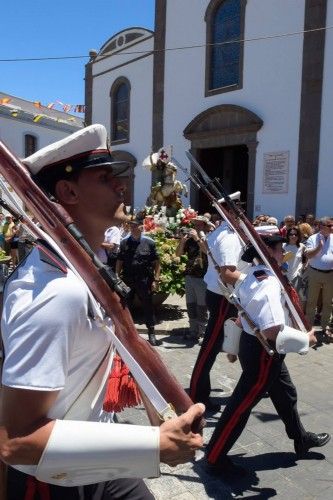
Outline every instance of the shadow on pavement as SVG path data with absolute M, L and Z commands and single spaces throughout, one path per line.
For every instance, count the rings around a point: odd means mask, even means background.
M 253 493 L 252 495 L 247 494 L 245 498 L 257 498 L 266 499 L 271 498 L 277 495 L 276 489 L 271 488 L 259 488 L 259 479 L 256 473 L 252 468 L 248 467 L 248 474 L 244 477 L 239 477 L 239 476 L 232 478 L 224 477 L 219 478 L 208 474 L 205 468 L 205 460 L 201 460 L 194 463 L 193 470 L 197 473 L 205 488 L 208 497 L 218 500 L 221 499 L 228 499 L 240 497 L 243 497 L 244 492 Z M 236 464 L 243 465 L 243 462 L 234 460 Z M 212 489 L 216 491 L 212 496 Z
M 160 306 L 155 308 L 155 314 L 157 323 L 162 323 L 165 321 L 173 321 L 178 320 L 184 318 L 184 311 L 180 307 L 176 305 L 167 304 L 163 304 Z M 144 316 L 143 312 L 142 307 L 131 307 L 130 311 L 135 323 L 140 324 L 144 324 Z

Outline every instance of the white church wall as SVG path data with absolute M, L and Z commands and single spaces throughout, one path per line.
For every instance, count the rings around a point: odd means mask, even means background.
M 40 149 L 52 143 L 62 139 L 69 135 L 69 133 L 60 130 L 52 129 L 35 124 L 32 120 L 29 122 L 25 122 L 21 121 L 17 118 L 12 118 L 12 119 L 2 116 L 0 126 L 0 140 L 4 142 L 14 154 L 21 159 L 25 157 L 25 135 L 32 135 L 36 137 L 37 141 L 37 149 Z M 13 191 L 12 194 L 18 203 L 22 203 Z M 9 202 L 5 193 L 2 193 L 4 200 Z
M 137 160 L 137 165 L 135 169 L 134 198 L 134 205 L 138 208 L 142 206 L 145 202 L 150 190 L 151 177 L 150 173 L 143 169 L 142 164 L 143 159 L 151 152 L 152 144 L 152 124 L 153 74 L 153 57 L 151 55 L 117 68 L 93 79 L 93 123 L 103 123 L 106 127 L 110 135 L 110 130 L 111 110 L 110 91 L 113 84 L 119 77 L 126 77 L 130 83 L 131 88 L 130 101 L 130 133 L 129 142 L 117 145 L 112 145 L 112 150 L 124 150 L 134 155 Z M 137 50 L 143 50 L 142 44 L 136 44 Z M 114 67 L 116 64 L 109 62 L 109 67 Z
M 299 126 L 300 92 L 302 64 L 302 35 L 246 42 L 244 48 L 243 89 L 204 98 L 205 86 L 205 47 L 179 51 L 170 51 L 166 52 L 165 85 L 165 143 L 173 143 L 176 155 L 184 162 L 183 150 L 189 148 L 189 142 L 184 139 L 182 133 L 187 124 L 197 115 L 206 109 L 221 104 L 233 104 L 242 106 L 254 112 L 265 122 L 258 136 L 255 193 L 255 203 L 258 212 L 269 212 L 280 218 L 287 212 L 294 213 L 295 203 Z M 304 30 L 304 0 L 264 0 L 248 0 L 246 8 L 245 39 L 268 36 Z M 167 12 L 167 33 L 166 46 L 171 47 L 195 45 L 204 45 L 206 40 L 206 24 L 203 19 L 209 1 L 191 0 L 169 0 Z M 290 151 L 289 191 L 285 195 L 262 195 L 262 169 L 264 152 Z
M 25 154 L 25 135 L 31 134 L 37 138 L 37 148 L 40 149 L 48 145 L 69 135 L 69 133 L 60 130 L 47 128 L 36 124 L 31 120 L 31 122 L 23 122 L 16 118 L 11 119 L 2 116 L 0 126 L 0 138 L 18 157 L 23 158 Z

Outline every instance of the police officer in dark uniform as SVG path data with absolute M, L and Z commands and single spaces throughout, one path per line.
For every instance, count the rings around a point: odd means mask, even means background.
M 160 273 L 160 265 L 159 258 L 154 240 L 142 234 L 144 228 L 143 223 L 143 219 L 139 216 L 129 221 L 130 231 L 130 235 L 121 241 L 116 266 L 116 273 L 121 274 L 124 282 L 130 287 L 131 291 L 129 298 L 129 304 L 133 301 L 135 295 L 137 295 L 142 304 L 145 317 L 145 321 L 148 332 L 149 343 L 154 346 L 162 345 L 162 341 L 156 339 L 154 327 L 156 323 L 153 304 L 153 293 L 157 289 Z

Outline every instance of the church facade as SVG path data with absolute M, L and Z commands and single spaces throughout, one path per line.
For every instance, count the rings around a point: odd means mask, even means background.
M 142 161 L 150 153 L 166 145 L 172 145 L 174 157 L 186 167 L 191 168 L 185 153 L 189 149 L 211 177 L 220 177 L 227 192 L 240 191 L 249 217 L 265 212 L 281 218 L 288 213 L 299 215 L 311 212 L 319 216 L 332 213 L 330 191 L 333 181 L 331 131 L 333 127 L 333 67 L 331 63 L 333 45 L 333 0 L 181 0 L 155 0 L 155 31 L 133 27 L 114 35 L 96 52 L 92 51 L 86 69 L 86 123 L 103 123 L 109 131 L 112 151 L 120 158 L 130 160 L 135 167 L 132 175 L 126 179 L 128 187 L 127 203 L 138 208 L 143 206 L 150 190 L 152 173 L 142 168 Z M 190 205 L 202 212 L 209 210 L 208 200 L 190 185 Z M 179 171 L 179 180 L 187 180 Z

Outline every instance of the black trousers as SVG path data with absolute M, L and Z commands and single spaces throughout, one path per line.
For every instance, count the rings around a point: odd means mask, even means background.
M 128 298 L 128 304 L 131 309 L 133 300 L 136 294 L 142 304 L 142 309 L 144 314 L 145 322 L 147 328 L 151 328 L 155 326 L 156 322 L 153 303 L 152 278 L 148 277 L 143 277 L 142 279 L 138 279 L 134 281 L 128 280 L 125 279 L 125 283 L 129 286 L 131 290 L 130 294 Z
M 8 469 L 7 492 L 6 500 L 78 500 L 82 499 L 78 487 L 62 487 L 39 482 L 34 478 L 14 469 L 10 467 Z M 116 479 L 105 483 L 86 486 L 83 489 L 84 493 L 83 496 L 84 500 L 93 500 L 97 498 L 101 500 L 153 500 L 154 496 L 150 492 L 142 479 Z
M 297 393 L 284 361 L 284 356 L 276 354 L 272 357 L 268 355 L 256 337 L 243 332 L 241 336 L 239 358 L 243 371 L 234 391 L 229 399 L 207 447 L 207 458 L 210 463 L 215 464 L 222 461 L 242 433 L 252 410 L 266 392 L 268 392 L 274 406 L 285 427 L 287 435 L 291 439 L 301 440 L 305 437 L 306 432 L 301 423 L 297 408 Z
M 233 316 L 237 316 L 237 311 L 235 307 L 227 301 L 227 299 L 222 295 L 206 290 L 206 302 L 209 313 L 209 318 L 205 332 L 202 345 L 192 373 L 190 385 L 190 397 L 195 402 L 207 403 L 211 390 L 210 371 L 218 354 L 221 350 L 224 334 L 223 327 L 225 320 Z

